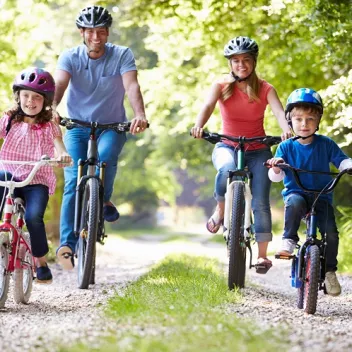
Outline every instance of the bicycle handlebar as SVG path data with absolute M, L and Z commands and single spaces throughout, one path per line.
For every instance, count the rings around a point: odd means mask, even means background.
M 0 181 L 0 186 L 4 187 L 8 187 L 18 188 L 26 186 L 32 181 L 39 168 L 45 165 L 56 166 L 70 166 L 72 162 L 62 162 L 55 159 L 51 159 L 46 156 L 42 156 L 41 160 L 37 161 L 20 161 L 4 160 L 0 160 L 0 166 L 4 164 L 30 165 L 34 166 L 33 168 L 25 180 L 19 181 L 10 180 Z
M 295 180 L 298 186 L 304 191 L 308 193 L 316 193 L 327 194 L 332 192 L 343 175 L 346 174 L 352 175 L 352 168 L 346 169 L 338 173 L 313 171 L 306 170 L 295 168 L 290 165 L 286 163 L 282 163 L 272 166 L 265 162 L 264 165 L 270 168 L 273 167 L 277 167 L 281 169 L 288 169 L 292 171 Z M 303 172 L 307 173 L 316 174 L 325 174 L 329 175 L 336 176 L 333 180 L 328 183 L 322 190 L 318 190 L 306 188 L 302 183 L 299 177 L 299 172 L 303 173 Z
M 81 127 L 97 128 L 105 130 L 106 129 L 112 129 L 119 133 L 123 132 L 127 132 L 130 130 L 131 122 L 123 122 L 107 124 L 100 124 L 96 122 L 85 122 L 73 119 L 61 118 L 60 119 L 60 125 L 65 127 L 69 130 L 74 128 Z M 149 127 L 149 123 L 148 122 L 147 127 L 148 128 Z
M 222 134 L 203 131 L 203 133 L 202 138 L 213 144 L 215 144 L 223 140 L 227 140 L 241 144 L 249 143 L 253 142 L 257 142 L 265 144 L 269 146 L 272 146 L 280 143 L 282 140 L 280 136 L 269 136 L 249 137 L 249 138 L 241 136 L 239 137 L 235 137 Z

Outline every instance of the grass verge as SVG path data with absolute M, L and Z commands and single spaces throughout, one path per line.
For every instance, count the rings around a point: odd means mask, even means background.
M 283 346 L 277 342 L 278 338 L 274 331 L 256 327 L 251 322 L 238 318 L 232 313 L 227 313 L 225 308 L 234 303 L 239 303 L 242 298 L 238 292 L 228 291 L 226 281 L 217 261 L 207 258 L 181 255 L 168 257 L 137 281 L 128 286 L 121 295 L 117 295 L 108 302 L 106 313 L 110 319 L 117 320 L 117 328 L 110 337 L 103 340 L 97 348 L 80 345 L 66 351 L 139 351 L 143 352 L 156 351 L 176 351 L 180 352 L 195 351 L 225 352 L 230 351 L 272 351 Z

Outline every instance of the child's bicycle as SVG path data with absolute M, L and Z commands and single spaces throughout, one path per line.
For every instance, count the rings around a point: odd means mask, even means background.
M 3 222 L 0 226 L 0 308 L 4 307 L 8 294 L 9 289 L 10 275 L 12 274 L 14 282 L 14 286 L 13 293 L 15 302 L 27 304 L 31 295 L 33 279 L 35 278 L 36 265 L 32 254 L 29 233 L 24 231 L 25 222 L 24 220 L 25 214 L 24 201 L 20 198 L 15 198 L 14 193 L 15 188 L 27 186 L 32 180 L 41 166 L 48 165 L 54 166 L 63 165 L 56 160 L 43 156 L 41 160 L 36 162 L 16 161 L 7 161 L 9 160 L 0 161 L 0 164 L 9 164 L 32 165 L 33 169 L 25 180 L 16 182 L 12 179 L 0 181 L 0 186 L 8 188 L 8 193 L 6 197 L 3 212 Z
M 281 142 L 281 137 L 273 136 L 265 136 L 249 138 L 243 137 L 233 137 L 216 133 L 203 132 L 202 138 L 214 144 L 224 140 L 227 140 L 238 143 L 237 148 L 237 170 L 233 170 L 229 171 L 225 197 L 224 230 L 223 235 L 227 244 L 229 260 L 228 279 L 228 286 L 230 290 L 236 288 L 243 288 L 245 284 L 246 260 L 246 249 L 248 248 L 250 256 L 249 265 L 250 269 L 254 267 L 260 270 L 266 270 L 265 267 L 259 264 L 252 265 L 252 256 L 251 241 L 254 241 L 254 228 L 251 204 L 252 199 L 251 186 L 252 174 L 245 165 L 245 161 L 246 145 L 257 141 L 270 147 Z
M 314 201 L 310 209 L 304 217 L 306 225 L 306 240 L 301 246 L 297 244 L 297 253 L 290 256 L 285 256 L 278 254 L 274 255 L 276 259 L 284 259 L 288 260 L 292 259 L 291 276 L 291 283 L 292 287 L 297 288 L 297 307 L 304 310 L 308 314 L 314 314 L 316 311 L 318 295 L 318 291 L 322 290 L 326 293 L 325 283 L 326 266 L 325 268 L 326 258 L 326 234 L 322 234 L 320 239 L 317 238 L 317 221 L 315 207 L 317 201 L 321 195 L 331 193 L 337 185 L 342 176 L 346 174 L 352 174 L 352 169 L 346 169 L 338 173 L 315 172 L 295 168 L 288 164 L 283 163 L 275 165 L 281 169 L 288 169 L 292 171 L 297 184 L 303 191 L 314 195 Z M 300 180 L 299 173 L 303 172 L 325 174 L 336 176 L 322 190 L 308 189 L 304 187 Z
M 128 132 L 131 124 L 130 122 L 107 124 L 99 124 L 95 122 L 87 123 L 81 121 L 68 119 L 61 119 L 60 124 L 68 129 L 77 128 L 90 128 L 90 137 L 88 142 L 87 155 L 87 160 L 78 159 L 78 170 L 75 203 L 74 230 L 75 235 L 78 237 L 78 241 L 75 255 L 78 259 L 78 287 L 81 289 L 87 289 L 89 285 L 95 283 L 96 242 L 103 244 L 106 237 L 104 226 L 103 209 L 104 183 L 106 162 L 99 160 L 98 149 L 96 137 L 96 133 L 97 129 L 102 130 L 112 129 L 119 133 Z M 96 173 L 97 167 L 99 168 L 99 174 Z M 87 170 L 85 174 L 85 167 Z

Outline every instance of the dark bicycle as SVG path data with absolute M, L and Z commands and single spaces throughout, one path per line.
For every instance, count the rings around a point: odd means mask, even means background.
M 238 143 L 237 148 L 237 170 L 231 170 L 228 175 L 227 186 L 225 197 L 224 229 L 223 235 L 227 245 L 229 258 L 228 281 L 228 286 L 230 290 L 236 288 L 243 288 L 245 284 L 246 260 L 246 248 L 250 252 L 249 268 L 263 269 L 260 264 L 252 265 L 252 256 L 251 241 L 254 241 L 254 231 L 253 216 L 251 206 L 252 197 L 251 186 L 252 174 L 245 165 L 245 161 L 246 145 L 255 142 L 263 143 L 270 147 L 281 142 L 281 137 L 275 136 L 265 136 L 249 138 L 243 137 L 234 137 L 216 133 L 204 132 L 202 138 L 213 144 L 226 140 Z
M 306 224 L 306 240 L 301 246 L 297 244 L 297 253 L 289 256 L 276 254 L 274 258 L 281 259 L 292 260 L 291 275 L 291 283 L 292 287 L 297 288 L 297 307 L 304 310 L 307 314 L 314 314 L 316 311 L 318 295 L 318 291 L 322 290 L 326 293 L 325 283 L 326 265 L 326 234 L 321 234 L 321 238 L 318 238 L 317 233 L 318 228 L 316 212 L 315 208 L 317 201 L 321 195 L 331 193 L 337 185 L 342 176 L 346 174 L 352 174 L 352 169 L 346 169 L 338 173 L 322 172 L 304 170 L 295 168 L 288 164 L 281 163 L 274 166 L 284 170 L 287 169 L 291 171 L 298 186 L 305 192 L 314 195 L 314 201 L 311 207 L 307 213 L 303 218 Z M 327 174 L 335 177 L 321 190 L 305 188 L 301 181 L 298 173 Z M 270 165 L 265 163 L 266 167 Z
M 81 121 L 66 119 L 61 119 L 60 124 L 68 129 L 80 127 L 90 128 L 90 137 L 88 143 L 87 156 L 86 160 L 79 159 L 75 203 L 74 230 L 75 235 L 79 238 L 76 253 L 78 260 L 78 287 L 81 289 L 87 289 L 89 285 L 95 283 L 96 242 L 103 244 L 106 237 L 104 226 L 103 209 L 104 183 L 106 163 L 99 160 L 96 133 L 97 129 L 102 130 L 112 129 L 119 133 L 128 132 L 131 124 L 130 122 L 107 124 L 102 125 L 95 122 L 87 123 Z M 99 173 L 97 176 L 97 168 L 99 168 Z M 85 166 L 87 170 L 85 173 Z

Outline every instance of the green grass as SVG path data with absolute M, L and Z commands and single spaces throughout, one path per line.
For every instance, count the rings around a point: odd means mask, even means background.
M 87 351 L 139 351 L 143 352 L 156 351 L 213 351 L 219 352 L 236 351 L 253 352 L 258 350 L 262 352 L 275 350 L 284 347 L 278 343 L 278 332 L 256 327 L 249 321 L 237 318 L 232 312 L 227 314 L 224 307 L 229 305 L 240 304 L 242 297 L 238 292 L 228 290 L 225 278 L 217 261 L 208 258 L 183 256 L 169 256 L 137 281 L 128 286 L 123 293 L 110 299 L 106 308 L 106 313 L 109 318 L 117 321 L 118 329 L 109 337 L 100 342 L 100 347 L 95 348 L 85 345 L 78 345 L 71 349 L 61 350 L 74 352 Z

